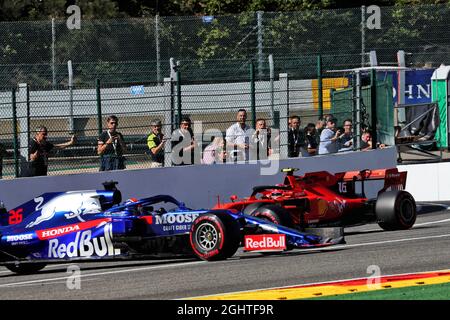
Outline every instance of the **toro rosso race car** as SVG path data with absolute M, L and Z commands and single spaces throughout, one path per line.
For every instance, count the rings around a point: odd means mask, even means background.
M 339 226 L 343 227 L 371 222 L 377 222 L 383 230 L 402 230 L 411 228 L 414 224 L 417 216 L 415 200 L 410 193 L 404 191 L 406 182 L 407 172 L 399 172 L 397 168 L 343 172 L 334 174 L 324 171 L 308 173 L 302 176 L 293 174 L 298 169 L 288 168 L 281 170 L 286 173 L 283 184 L 278 184 L 274 186 L 258 186 L 253 188 L 253 192 L 248 198 L 238 199 L 236 195 L 231 196 L 231 203 L 217 204 L 213 209 L 234 209 L 253 216 L 262 218 L 274 223 L 303 230 L 308 227 L 331 226 Z M 372 199 L 367 198 L 365 194 L 365 183 L 370 180 L 380 180 L 385 181 L 376 198 Z
M 234 255 L 240 245 L 245 245 L 245 251 L 282 251 L 297 248 L 306 248 L 326 246 L 341 242 L 343 237 L 327 238 L 310 233 L 304 233 L 285 227 L 233 210 L 193 210 L 188 208 L 181 202 L 168 195 L 159 195 L 142 199 L 132 199 L 122 202 L 121 192 L 116 188 L 117 182 L 104 183 L 105 190 L 46 193 L 8 211 L 4 208 L 0 214 L 0 264 L 17 273 L 35 273 L 47 264 L 77 260 L 138 258 L 148 255 L 187 254 L 194 255 L 204 260 L 217 260 L 229 258 Z

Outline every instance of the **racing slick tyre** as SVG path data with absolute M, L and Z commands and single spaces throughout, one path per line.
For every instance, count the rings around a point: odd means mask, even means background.
M 5 265 L 6 268 L 15 273 L 20 274 L 32 274 L 37 272 L 44 268 L 47 265 L 44 263 L 19 263 L 17 264 L 11 264 Z
M 266 204 L 255 209 L 250 215 L 263 219 L 267 220 L 272 223 L 281 225 L 286 227 L 293 228 L 294 226 L 291 215 L 287 210 L 280 206 L 272 204 Z
M 226 259 L 234 255 L 240 245 L 241 239 L 241 235 L 239 223 L 226 213 L 210 213 L 201 215 L 195 219 L 191 227 L 190 234 L 190 243 L 194 252 L 200 259 L 209 261 Z
M 375 212 L 378 224 L 383 229 L 388 231 L 409 229 L 414 225 L 417 215 L 415 201 L 411 194 L 405 191 L 393 190 L 379 194 L 375 207 Z
M 245 214 L 252 215 L 253 212 L 262 206 L 267 205 L 267 203 L 263 202 L 255 202 L 246 206 L 242 211 Z

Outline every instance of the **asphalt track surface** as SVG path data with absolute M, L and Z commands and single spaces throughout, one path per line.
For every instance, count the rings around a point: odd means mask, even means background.
M 72 264 L 50 265 L 37 274 L 22 276 L 15 275 L 4 267 L 0 267 L 0 300 L 19 299 L 86 299 L 93 300 L 126 299 L 178 299 L 242 291 L 366 277 L 373 275 L 374 266 L 378 266 L 382 275 L 389 275 L 450 269 L 450 210 L 442 207 L 427 208 L 420 213 L 413 229 L 405 231 L 384 232 L 375 224 L 346 228 L 346 244 L 328 248 L 291 251 L 276 255 L 264 256 L 258 253 L 243 253 L 240 249 L 234 257 L 225 261 L 207 262 L 190 259 L 159 259 L 119 262 L 93 262 Z M 80 282 L 74 281 L 73 272 L 68 272 L 68 266 L 80 267 Z

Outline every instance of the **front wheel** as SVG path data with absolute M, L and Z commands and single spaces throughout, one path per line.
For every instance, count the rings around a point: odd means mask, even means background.
M 230 216 L 224 213 L 207 213 L 196 218 L 191 227 L 190 234 L 190 243 L 194 252 L 200 259 L 209 261 L 226 259 L 234 255 L 240 244 L 241 240 L 241 236 L 239 224 Z
M 409 229 L 414 225 L 417 216 L 416 205 L 415 201 L 411 194 L 405 191 L 392 190 L 380 194 L 376 202 L 375 209 L 378 224 L 383 229 L 388 231 L 397 230 L 404 230 Z
M 16 264 L 11 264 L 5 265 L 6 268 L 15 273 L 20 274 L 32 274 L 37 272 L 44 268 L 47 265 L 44 263 L 18 263 Z

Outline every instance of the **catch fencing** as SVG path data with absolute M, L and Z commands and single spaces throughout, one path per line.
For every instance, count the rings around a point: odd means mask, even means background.
M 27 85 L 21 85 L 17 88 L 0 93 L 0 119 L 1 125 L 0 140 L 10 152 L 4 158 L 3 178 L 20 177 L 26 166 L 29 152 L 28 147 L 36 129 L 41 126 L 46 126 L 49 131 L 48 140 L 54 143 L 68 142 L 70 135 L 75 134 L 77 138 L 76 145 L 53 152 L 49 160 L 49 175 L 79 172 L 96 172 L 99 167 L 99 157 L 97 153 L 97 138 L 106 127 L 106 117 L 114 113 L 119 119 L 119 130 L 124 136 L 127 147 L 127 168 L 147 168 L 152 166 L 147 145 L 147 138 L 151 131 L 150 124 L 153 120 L 162 120 L 165 136 L 170 138 L 172 131 L 177 129 L 181 118 L 186 115 L 193 121 L 195 139 L 202 143 L 202 150 L 220 133 L 223 137 L 227 128 L 235 122 L 238 109 L 246 109 L 249 115 L 247 123 L 254 129 L 256 119 L 263 118 L 267 120 L 268 126 L 280 132 L 280 146 L 276 148 L 274 158 L 287 158 L 287 121 L 289 116 L 296 115 L 302 116 L 302 128 L 309 122 L 314 122 L 324 114 L 331 110 L 331 100 L 330 88 L 341 89 L 351 85 L 346 77 L 302 80 L 290 79 L 286 73 L 265 81 L 256 80 L 254 64 L 250 62 L 247 81 L 218 83 L 207 81 L 203 83 L 183 81 L 182 72 L 178 71 L 176 78 L 178 82 L 166 77 L 162 85 L 158 83 L 143 85 L 130 84 L 126 86 L 96 81 L 95 87 L 86 87 L 69 88 L 62 86 L 56 90 L 38 90 Z M 348 101 L 351 108 L 353 96 Z
M 155 17 L 104 20 L 88 20 L 81 18 L 81 29 L 69 29 L 65 20 L 0 22 L 0 87 L 7 89 L 19 83 L 27 83 L 42 87 L 56 88 L 61 85 L 67 85 L 68 72 L 67 61 L 72 60 L 74 73 L 74 85 L 92 85 L 97 78 L 104 82 L 137 82 L 162 83 L 170 69 L 170 57 L 180 62 L 185 80 L 196 81 L 214 78 L 223 81 L 243 80 L 247 78 L 247 64 L 250 59 L 255 61 L 256 78 L 260 80 L 269 77 L 269 55 L 273 56 L 275 74 L 287 72 L 292 79 L 310 79 L 316 77 L 315 56 L 321 53 L 325 69 L 334 69 L 367 66 L 370 62 L 368 52 L 377 51 L 379 65 L 396 64 L 395 54 L 399 50 L 406 50 L 408 66 L 419 67 L 429 64 L 437 66 L 441 63 L 449 63 L 449 43 L 450 8 L 445 4 L 379 7 L 379 13 L 372 5 L 355 8 L 320 10 L 307 10 L 299 12 L 249 12 L 236 15 L 211 16 Z
M 0 22 L 0 142 L 6 146 L 7 153 L 3 153 L 3 179 L 20 176 L 21 166 L 27 156 L 28 144 L 37 125 L 46 125 L 50 131 L 49 140 L 56 143 L 67 141 L 73 132 L 79 140 L 75 146 L 57 151 L 50 159 L 50 174 L 56 174 L 98 170 L 97 137 L 104 128 L 106 116 L 116 114 L 119 118 L 119 130 L 124 134 L 128 147 L 128 168 L 144 168 L 150 164 L 146 143 L 150 121 L 157 118 L 162 120 L 167 137 L 176 128 L 182 115 L 188 115 L 196 123 L 202 122 L 202 132 L 215 128 L 222 132 L 235 121 L 237 109 L 243 108 L 250 112 L 248 122 L 253 128 L 256 118 L 266 118 L 269 126 L 280 130 L 280 157 L 287 146 L 287 117 L 297 114 L 301 116 L 302 127 L 329 113 L 335 113 L 341 123 L 343 114 L 356 120 L 355 124 L 372 125 L 371 107 L 373 86 L 362 84 L 360 99 L 354 93 L 356 86 L 351 72 L 344 72 L 337 76 L 326 71 L 374 65 L 369 53 L 376 50 L 377 65 L 397 65 L 397 50 L 406 51 L 406 67 L 431 67 L 450 62 L 448 29 L 450 8 L 446 5 L 418 5 L 410 6 L 381 7 L 378 17 L 367 7 L 331 10 L 319 10 L 296 12 L 253 12 L 234 15 L 207 17 L 151 17 L 139 19 L 81 20 L 81 29 L 68 30 L 65 20 Z M 377 119 L 382 119 L 380 135 L 385 143 L 392 143 L 393 120 L 387 108 Z M 379 96 L 390 90 L 385 81 L 376 86 L 377 113 L 392 105 L 389 95 Z M 356 101 L 361 101 L 359 118 L 355 113 Z M 208 144 L 211 137 L 200 136 L 196 139 Z

